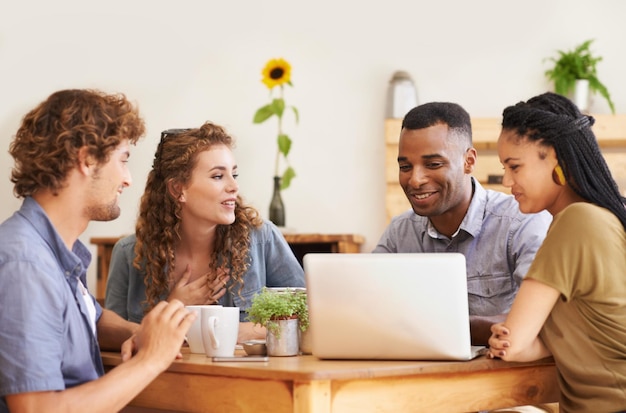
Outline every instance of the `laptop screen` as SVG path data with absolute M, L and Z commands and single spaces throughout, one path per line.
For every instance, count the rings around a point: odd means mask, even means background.
M 471 353 L 465 257 L 459 253 L 373 254 L 310 253 L 304 256 L 303 262 L 307 289 L 313 355 L 320 358 L 339 359 L 467 360 L 475 356 Z

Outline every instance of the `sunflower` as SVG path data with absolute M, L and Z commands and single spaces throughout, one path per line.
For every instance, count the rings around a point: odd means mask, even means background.
M 275 170 L 274 177 L 281 177 L 281 189 L 285 189 L 289 187 L 291 181 L 296 175 L 294 170 L 291 166 L 288 157 L 292 145 L 292 141 L 288 134 L 283 131 L 283 116 L 287 110 L 292 111 L 295 117 L 295 122 L 298 123 L 299 119 L 299 113 L 296 107 L 292 105 L 287 105 L 284 98 L 285 89 L 283 85 L 294 86 L 291 82 L 291 66 L 286 60 L 279 58 L 269 60 L 262 71 L 262 82 L 269 88 L 270 102 L 259 108 L 255 113 L 253 119 L 253 123 L 258 124 L 262 123 L 271 118 L 276 118 L 278 122 L 278 128 L 276 137 L 277 149 L 275 161 Z M 282 163 L 284 167 L 282 175 L 280 172 Z
M 282 85 L 286 83 L 290 85 L 291 66 L 288 62 L 281 58 L 277 59 L 273 59 L 267 62 L 262 72 L 263 77 L 262 82 L 270 89 L 276 86 Z

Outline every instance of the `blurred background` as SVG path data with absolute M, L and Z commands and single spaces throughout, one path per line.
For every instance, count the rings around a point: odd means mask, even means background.
M 13 196 L 9 176 L 13 162 L 7 150 L 24 114 L 56 90 L 67 88 L 98 88 L 108 92 L 122 92 L 138 104 L 147 124 L 147 136 L 134 148 L 130 163 L 134 183 L 121 197 L 122 215 L 116 221 L 91 224 L 81 238 L 94 252 L 94 263 L 89 274 L 91 281 L 95 274 L 95 247 L 88 242 L 91 237 L 124 235 L 133 231 L 139 201 L 162 129 L 199 126 L 208 119 L 224 126 L 237 140 L 236 154 L 241 195 L 267 218 L 272 189 L 276 126 L 272 120 L 256 126 L 251 121 L 256 110 L 270 100 L 268 90 L 261 82 L 261 70 L 269 59 L 282 57 L 291 64 L 293 86 L 285 89 L 285 101 L 299 109 L 301 121 L 296 125 L 287 113 L 283 129 L 294 140 L 290 160 L 298 175 L 282 195 L 287 210 L 286 227 L 296 232 L 351 233 L 365 236 L 363 251 L 372 250 L 385 226 L 384 125 L 387 84 L 395 71 L 404 69 L 414 80 L 420 103 L 438 100 L 459 102 L 474 117 L 499 117 L 504 107 L 552 88 L 543 73 L 551 64 L 544 60 L 593 37 L 592 52 L 603 57 L 597 68 L 600 80 L 609 88 L 618 113 L 626 112 L 626 56 L 624 52 L 626 4 L 623 0 L 528 0 L 524 2 L 442 0 L 438 1 L 394 0 L 364 2 L 352 0 L 321 0 L 306 2 L 281 0 L 249 1 L 182 0 L 177 2 L 146 0 L 111 0 L 107 2 L 73 0 L 0 2 L 0 220 L 7 219 L 22 202 Z M 595 95 L 590 112 L 609 113 L 607 102 Z

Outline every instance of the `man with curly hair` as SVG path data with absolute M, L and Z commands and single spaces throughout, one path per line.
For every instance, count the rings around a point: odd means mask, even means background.
M 86 288 L 86 271 L 92 256 L 78 238 L 92 220 L 103 221 L 114 220 L 120 213 L 118 199 L 124 188 L 132 184 L 128 168 L 129 148 L 144 134 L 145 126 L 135 107 L 121 94 L 108 95 L 96 90 L 64 90 L 52 94 L 24 117 L 10 148 L 15 164 L 11 174 L 15 195 L 24 199 L 21 208 L 0 225 L 0 359 L 0 412 L 108 412 L 120 410 L 176 358 L 185 335 L 195 317 L 177 300 L 159 303 L 140 325 L 126 321 L 110 310 L 102 309 Z M 99 349 L 121 350 L 124 363 L 105 375 Z

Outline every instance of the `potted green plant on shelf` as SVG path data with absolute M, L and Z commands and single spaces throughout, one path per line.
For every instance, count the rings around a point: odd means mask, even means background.
M 594 39 L 590 39 L 577 46 L 572 50 L 564 51 L 558 50 L 558 57 L 552 57 L 548 59 L 554 63 L 553 67 L 545 71 L 545 76 L 554 83 L 555 92 L 568 97 L 574 101 L 582 111 L 586 111 L 590 93 L 599 93 L 608 103 L 612 113 L 615 113 L 615 108 L 607 88 L 598 78 L 596 65 L 603 59 L 601 56 L 593 56 L 589 48 Z
M 251 305 L 246 311 L 248 320 L 267 329 L 266 344 L 268 355 L 283 356 L 297 355 L 299 350 L 299 331 L 306 331 L 309 325 L 308 312 L 306 301 L 306 294 L 304 290 L 287 288 L 283 289 L 269 289 L 264 287 L 261 292 L 253 297 Z

